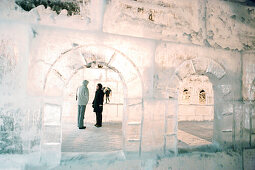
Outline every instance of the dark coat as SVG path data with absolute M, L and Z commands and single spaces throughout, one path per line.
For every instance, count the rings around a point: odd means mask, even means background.
M 93 101 L 92 104 L 93 109 L 94 107 L 94 112 L 101 112 L 103 111 L 103 107 L 104 95 L 103 90 L 100 89 L 95 92 L 95 96 Z
M 111 92 L 111 89 L 108 87 L 104 87 L 103 90 L 103 91 L 106 95 L 108 98 Z

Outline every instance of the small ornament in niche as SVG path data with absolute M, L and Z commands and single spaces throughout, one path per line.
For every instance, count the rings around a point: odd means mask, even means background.
M 206 102 L 206 94 L 204 90 L 201 90 L 199 94 L 199 103 L 201 104 L 205 104 Z

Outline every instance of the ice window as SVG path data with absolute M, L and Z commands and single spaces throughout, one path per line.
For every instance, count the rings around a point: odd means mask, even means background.
M 206 92 L 203 90 L 202 89 L 199 93 L 199 103 L 202 104 L 206 104 Z
M 183 98 L 182 96 L 183 101 L 187 101 L 188 102 L 190 98 L 190 93 L 188 89 L 184 89 L 183 92 Z

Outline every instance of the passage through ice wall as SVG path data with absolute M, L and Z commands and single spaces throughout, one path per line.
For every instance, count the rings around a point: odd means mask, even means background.
M 183 136 L 182 124 L 194 122 L 197 124 L 205 122 L 211 127 L 210 144 L 221 149 L 232 147 L 251 147 L 255 145 L 255 113 L 254 108 L 255 92 L 255 11 L 254 4 L 250 1 L 227 1 L 217 0 L 213 1 L 199 0 L 186 1 L 182 0 L 157 0 L 153 1 L 145 0 L 135 1 L 131 0 L 59 1 L 26 1 L 21 0 L 11 1 L 4 0 L 0 2 L 0 126 L 1 133 L 0 141 L 0 153 L 38 153 L 38 161 L 52 166 L 58 164 L 61 158 L 62 132 L 62 121 L 69 118 L 75 120 L 77 105 L 75 98 L 76 89 L 85 78 L 89 81 L 90 98 L 87 113 L 93 113 L 91 103 L 93 99 L 96 84 L 100 82 L 112 88 L 111 105 L 105 105 L 103 117 L 105 122 L 120 122 L 122 126 L 122 150 L 126 153 L 132 152 L 140 156 L 150 152 L 174 155 L 178 155 L 178 142 L 182 139 L 181 146 L 189 142 Z M 88 114 L 85 120 L 89 123 L 94 122 L 94 115 Z M 189 143 L 188 146 L 201 146 L 200 143 Z M 201 139 L 196 141 L 205 141 Z
M 206 76 L 191 76 L 185 79 L 184 79 L 180 88 L 179 97 L 178 95 L 179 106 L 178 119 L 181 120 L 196 120 L 201 121 L 208 120 L 213 120 L 214 118 L 213 102 L 214 102 L 212 85 Z

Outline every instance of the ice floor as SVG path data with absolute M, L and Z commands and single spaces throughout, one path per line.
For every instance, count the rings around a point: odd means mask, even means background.
M 94 124 L 90 123 L 86 123 L 86 129 L 78 129 L 76 120 L 70 119 L 64 119 L 62 125 L 62 152 L 104 152 L 121 150 L 122 148 L 122 126 L 121 122 L 107 123 L 103 123 L 103 127 L 99 128 L 95 127 Z
M 178 147 L 181 148 L 188 146 L 192 146 L 207 145 L 212 143 L 213 131 L 213 121 L 182 121 L 178 122 L 178 141 L 179 139 Z
M 125 153 L 121 150 L 122 134 L 121 123 L 110 123 L 104 122 L 102 128 L 95 128 L 92 123 L 86 123 L 87 128 L 84 130 L 79 130 L 76 125 L 76 120 L 73 118 L 62 118 L 62 151 L 60 164 L 53 167 L 49 167 L 39 164 L 33 163 L 35 155 L 31 155 L 28 161 L 29 164 L 23 161 L 25 155 L 4 155 L 0 156 L 0 162 L 2 167 L 7 167 L 3 169 L 45 170 L 49 169 L 58 170 L 83 169 L 88 170 L 92 169 L 95 170 L 107 169 L 112 170 L 126 169 L 124 170 L 143 169 L 149 170 L 156 169 L 160 170 L 165 169 L 190 169 L 213 170 L 217 169 L 222 170 L 226 170 L 231 169 L 236 170 L 241 169 L 241 156 L 239 153 L 231 151 L 224 152 L 216 151 L 207 152 L 201 151 L 186 154 L 183 152 L 176 157 L 159 154 L 155 157 L 155 154 L 151 153 L 143 153 L 143 157 L 139 158 L 138 154 L 134 155 L 135 153 Z M 179 122 L 178 137 L 180 141 L 179 146 L 182 144 L 185 146 L 194 145 L 196 141 L 205 141 L 210 142 L 211 138 L 213 122 L 194 122 Z M 149 157 L 148 158 L 148 154 L 153 156 Z
M 106 152 L 122 150 L 122 122 L 104 122 L 102 128 L 96 128 L 93 123 L 85 123 L 87 128 L 85 129 L 78 129 L 76 119 L 69 117 L 64 117 L 62 123 L 62 152 Z M 180 121 L 178 124 L 178 141 L 179 139 L 178 147 L 183 148 L 183 147 L 192 146 L 206 145 L 211 144 L 212 140 L 213 130 L 213 121 Z

